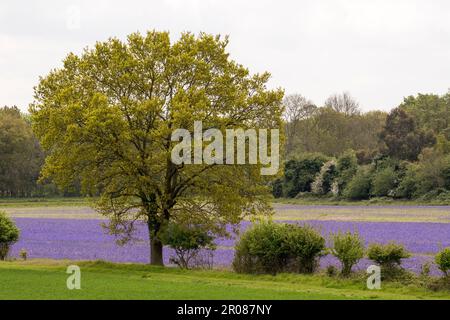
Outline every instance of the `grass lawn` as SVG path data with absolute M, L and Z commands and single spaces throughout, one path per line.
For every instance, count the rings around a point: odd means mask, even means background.
M 32 260 L 24 262 L 0 262 L 0 299 L 181 299 L 185 300 L 194 299 L 450 299 L 450 292 L 432 292 L 421 288 L 390 283 L 383 283 L 383 290 L 373 291 L 366 289 L 364 281 L 355 279 L 346 280 L 319 275 L 307 276 L 303 275 L 283 274 L 275 276 L 261 276 L 241 275 L 226 271 L 186 271 L 173 268 L 166 268 L 132 264 L 115 264 L 103 262 L 79 262 L 44 260 Z M 66 285 L 66 267 L 72 263 L 81 267 L 81 290 L 67 290 Z

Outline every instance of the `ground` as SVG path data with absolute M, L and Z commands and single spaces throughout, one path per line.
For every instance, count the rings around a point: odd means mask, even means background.
M 324 273 L 309 276 L 288 274 L 274 276 L 260 276 L 240 275 L 224 270 L 202 271 L 185 271 L 174 268 L 156 268 L 141 264 L 120 264 L 58 260 L 31 259 L 27 261 L 20 261 L 16 251 L 14 261 L 0 262 L 0 299 L 450 299 L 450 292 L 433 292 L 414 285 L 405 285 L 383 282 L 381 291 L 371 291 L 366 288 L 364 276 L 353 280 L 327 277 Z M 438 242 L 448 246 L 448 228 L 450 221 L 450 207 L 397 203 L 375 205 L 367 203 L 340 203 L 336 205 L 287 203 L 274 203 L 276 221 L 314 221 L 318 223 L 363 223 L 379 223 L 369 225 L 367 236 L 375 232 L 378 240 L 384 237 L 397 237 L 413 249 L 417 247 L 415 253 L 428 256 L 435 251 Z M 89 200 L 77 198 L 54 199 L 0 200 L 0 209 L 23 224 L 28 221 L 37 221 L 38 228 L 27 229 L 25 224 L 22 232 L 27 241 L 17 245 L 28 244 L 24 248 L 29 249 L 33 259 L 33 245 L 44 249 L 48 246 L 57 253 L 55 257 L 59 258 L 58 247 L 52 242 L 68 244 L 72 254 L 65 257 L 72 259 L 99 259 L 99 257 L 72 257 L 76 252 L 86 254 L 86 238 L 90 247 L 95 249 L 112 246 L 114 241 L 110 240 L 105 244 L 90 234 L 83 234 L 80 229 L 54 230 L 60 232 L 56 236 L 44 227 L 43 221 L 59 221 L 58 227 L 65 226 L 64 220 L 72 226 L 92 221 L 97 225 L 102 217 L 89 207 Z M 66 267 L 71 264 L 80 265 L 82 272 L 82 290 L 67 290 L 66 285 Z M 48 253 L 34 257 L 54 257 Z
M 135 264 L 116 264 L 101 262 L 74 262 L 57 260 L 33 260 L 22 262 L 0 262 L 0 299 L 184 299 L 288 299 L 436 299 L 450 299 L 450 293 L 438 293 L 412 286 L 405 287 L 397 284 L 384 283 L 381 290 L 368 290 L 360 279 L 346 280 L 338 278 L 331 278 L 325 275 L 304 275 L 282 274 L 275 276 L 260 275 L 256 276 L 236 274 L 228 271 L 186 271 L 173 268 L 154 267 Z M 72 263 L 81 267 L 81 290 L 68 290 L 66 286 L 66 267 Z

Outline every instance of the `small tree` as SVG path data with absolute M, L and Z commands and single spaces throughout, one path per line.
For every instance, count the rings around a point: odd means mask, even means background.
M 343 233 L 340 232 L 331 236 L 333 244 L 331 251 L 334 256 L 339 259 L 342 265 L 342 274 L 347 277 L 351 272 L 352 267 L 364 256 L 364 242 L 358 233 L 351 234 L 351 232 Z
M 200 250 L 205 249 L 215 250 L 214 237 L 200 226 L 187 226 L 174 223 L 170 223 L 168 227 L 163 231 L 161 236 L 163 244 L 167 245 L 175 250 L 176 257 L 172 257 L 170 260 L 181 268 L 188 269 L 192 267 L 192 262 L 199 254 Z
M 0 260 L 5 260 L 8 255 L 11 245 L 18 241 L 19 237 L 19 229 L 17 228 L 12 220 L 8 218 L 4 212 L 0 211 Z

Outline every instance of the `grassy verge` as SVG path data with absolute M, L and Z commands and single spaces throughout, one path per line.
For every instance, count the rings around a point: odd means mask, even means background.
M 132 264 L 115 264 L 103 262 L 79 262 L 44 260 L 33 260 L 24 262 L 0 262 L 0 299 L 187 299 L 348 299 L 450 299 L 450 292 L 433 292 L 414 286 L 403 286 L 392 283 L 383 283 L 382 290 L 372 291 L 365 288 L 365 282 L 360 278 L 351 279 L 331 278 L 324 275 L 304 275 L 282 274 L 275 276 L 265 276 L 240 275 L 227 271 L 219 271 L 183 270 Z M 66 285 L 66 267 L 71 264 L 78 264 L 81 269 L 81 290 L 67 290 Z

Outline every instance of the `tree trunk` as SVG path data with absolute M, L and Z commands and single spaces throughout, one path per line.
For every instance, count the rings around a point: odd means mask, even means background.
M 157 265 L 162 266 L 164 265 L 163 260 L 163 246 L 162 242 L 158 239 L 154 238 L 150 240 L 150 264 L 153 265 Z

